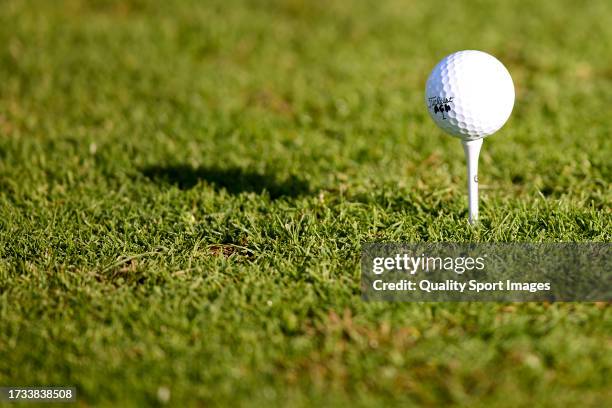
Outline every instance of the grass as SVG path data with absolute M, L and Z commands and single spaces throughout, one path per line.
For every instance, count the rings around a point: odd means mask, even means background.
M 612 8 L 607 1 L 464 2 L 225 1 L 3 1 L 0 10 L 0 385 L 76 385 L 81 405 L 248 405 L 540 405 L 604 406 L 610 397 L 612 319 L 609 304 L 365 303 L 359 297 L 359 256 L 363 242 L 470 241 L 610 241 L 612 220 L 610 115 Z M 460 143 L 437 130 L 424 109 L 423 91 L 427 73 L 442 56 L 459 49 L 481 49 L 496 55 L 513 74 L 518 98 L 510 122 L 484 144 L 480 165 L 482 226 L 467 228 L 463 154 Z

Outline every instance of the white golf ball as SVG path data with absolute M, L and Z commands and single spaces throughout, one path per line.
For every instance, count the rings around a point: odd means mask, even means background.
M 426 94 L 425 98 L 429 113 L 437 125 L 445 131 L 464 140 L 476 140 L 492 134 L 501 128 L 508 119 L 513 108 L 515 95 L 513 81 L 508 71 L 501 62 L 494 57 L 484 52 L 472 50 L 466 50 L 453 53 L 445 57 L 435 66 L 426 83 Z

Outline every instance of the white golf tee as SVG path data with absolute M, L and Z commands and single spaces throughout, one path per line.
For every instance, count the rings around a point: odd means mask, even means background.
M 480 139 L 467 141 L 462 141 L 467 164 L 467 176 L 468 198 L 469 222 L 473 226 L 478 220 L 478 207 L 479 203 L 478 194 L 478 160 L 483 140 L 481 137 Z

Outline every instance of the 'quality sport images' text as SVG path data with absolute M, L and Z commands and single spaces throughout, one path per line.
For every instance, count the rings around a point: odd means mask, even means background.
M 446 280 L 442 282 L 438 282 L 427 280 L 422 280 L 417 282 L 404 279 L 396 282 L 385 282 L 382 280 L 376 280 L 372 282 L 372 288 L 376 291 L 414 291 L 418 290 L 429 293 L 436 292 L 458 292 L 463 293 L 467 291 L 473 292 L 500 291 L 521 291 L 534 293 L 541 291 L 550 291 L 551 287 L 550 282 L 514 282 L 509 280 L 493 282 L 480 282 L 476 280 L 470 280 L 467 282 L 461 282 L 454 280 Z

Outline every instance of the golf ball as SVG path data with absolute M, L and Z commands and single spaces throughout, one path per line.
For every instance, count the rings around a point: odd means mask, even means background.
M 501 128 L 510 116 L 514 103 L 515 93 L 512 79 L 508 71 L 501 62 L 494 57 L 484 52 L 472 50 L 456 52 L 445 57 L 434 68 L 427 81 L 426 86 L 425 98 L 429 114 L 438 126 L 448 133 L 464 140 L 476 140 L 492 134 Z

